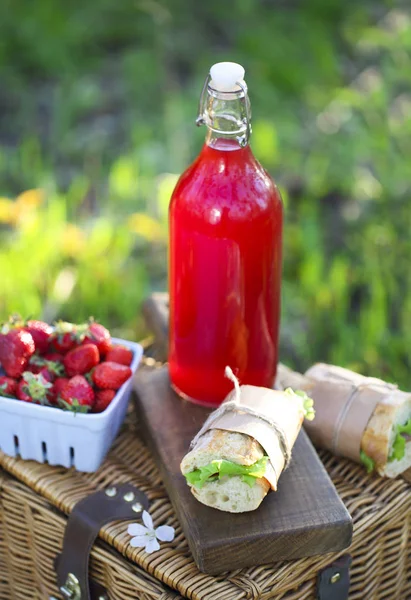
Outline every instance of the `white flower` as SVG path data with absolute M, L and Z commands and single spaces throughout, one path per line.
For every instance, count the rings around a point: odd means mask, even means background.
M 151 553 L 160 550 L 160 545 L 157 540 L 166 542 L 170 542 L 174 539 L 175 531 L 173 527 L 169 526 L 161 526 L 155 529 L 154 529 L 152 517 L 150 515 L 147 511 L 143 511 L 142 516 L 144 525 L 135 523 L 128 526 L 128 534 L 135 537 L 131 538 L 130 545 L 133 547 L 144 547 L 147 553 Z

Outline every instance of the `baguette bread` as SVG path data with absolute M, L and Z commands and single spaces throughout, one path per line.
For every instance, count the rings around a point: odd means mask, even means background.
M 404 426 L 411 418 L 411 394 L 395 389 L 387 389 L 385 393 L 381 393 L 380 397 L 361 433 L 360 442 L 360 448 L 375 464 L 376 471 L 382 476 L 393 478 L 399 475 L 411 467 L 411 436 L 404 434 L 405 448 L 404 456 L 400 459 L 390 460 L 396 435 L 396 429 L 398 425 Z M 317 411 L 317 419 L 312 423 L 306 423 L 307 432 L 316 444 L 334 451 L 327 440 L 331 439 L 332 435 L 324 435 L 326 429 L 332 429 L 336 424 L 322 417 L 322 398 L 316 397 L 319 382 L 324 382 L 328 379 L 335 387 L 336 392 L 339 392 L 338 377 L 342 383 L 350 381 L 356 386 L 366 382 L 367 378 L 342 368 L 332 366 L 319 363 L 310 368 L 304 375 L 293 371 L 283 365 L 279 365 L 276 383 L 280 389 L 290 386 L 302 389 L 312 396 L 316 403 Z M 337 398 L 330 391 L 326 400 L 331 403 Z M 357 457 L 352 457 L 360 463 L 360 450 Z
M 194 486 L 191 487 L 191 491 L 197 500 L 208 506 L 227 512 L 238 513 L 251 511 L 257 509 L 268 492 L 270 488 L 270 486 L 265 478 L 257 479 L 255 484 L 251 488 L 242 482 L 240 477 L 230 477 L 225 480 L 209 482 L 204 488 L 198 489 Z
M 227 460 L 242 465 L 249 466 L 261 459 L 264 455 L 263 447 L 253 438 L 241 433 L 212 429 L 200 437 L 196 445 L 183 459 L 181 463 L 181 470 L 184 475 L 194 470 L 205 466 L 215 460 Z M 264 477 L 256 479 L 255 484 L 251 487 L 244 483 L 238 475 L 209 482 L 200 489 L 189 483 L 192 494 L 201 502 L 206 505 L 220 510 L 235 513 L 256 510 L 270 489 L 270 484 Z
M 256 510 L 270 489 L 276 490 L 279 477 L 290 461 L 293 446 L 300 430 L 303 420 L 314 418 L 313 401 L 304 392 L 282 391 L 248 385 L 240 386 L 230 370 L 236 389 L 229 394 L 221 406 L 211 413 L 191 443 L 191 450 L 182 459 L 180 467 L 195 498 L 206 505 L 220 510 L 235 513 Z
M 377 471 L 380 475 L 394 478 L 406 470 L 411 467 L 411 438 L 406 438 L 405 451 L 404 457 L 400 460 L 389 460 L 392 451 L 394 440 L 396 436 L 395 430 L 397 425 L 404 425 L 411 417 L 411 394 L 407 395 L 386 396 L 376 407 L 368 423 L 363 435 L 361 443 L 361 449 L 371 458 L 375 461 Z

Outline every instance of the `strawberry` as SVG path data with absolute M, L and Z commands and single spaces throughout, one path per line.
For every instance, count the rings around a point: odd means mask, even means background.
M 92 369 L 88 372 L 83 374 L 88 383 L 92 386 L 94 385 L 92 377 L 93 369 Z
M 111 347 L 111 337 L 109 331 L 102 325 L 93 321 L 91 318 L 84 333 L 83 344 L 87 344 L 92 343 L 96 345 L 98 349 L 101 356 L 104 356 Z
M 24 372 L 22 378 L 19 383 L 17 389 L 17 397 L 23 401 L 37 404 L 50 405 L 52 398 L 51 388 L 53 384 L 45 379 L 42 374 L 34 374 L 30 372 Z
M 95 395 L 95 401 L 92 412 L 97 413 L 103 412 L 109 405 L 115 396 L 116 392 L 110 389 L 104 389 L 102 390 L 98 390 Z
M 15 329 L 11 329 L 6 325 L 3 329 L 0 335 L 0 361 L 6 374 L 11 377 L 16 378 L 20 377 L 25 370 L 29 359 L 35 350 L 35 346 L 34 341 L 30 333 L 19 328 Z
M 42 358 L 46 360 L 58 363 L 63 363 L 64 357 L 64 355 L 60 353 L 53 352 L 49 352 L 45 354 L 44 354 Z
M 81 336 L 79 334 L 77 326 L 68 322 L 60 321 L 55 324 L 54 330 L 50 338 L 50 348 L 56 352 L 64 354 L 80 344 L 81 340 Z
M 71 377 L 78 374 L 83 374 L 87 372 L 99 363 L 100 358 L 97 346 L 93 344 L 86 344 L 73 349 L 68 352 L 64 358 L 64 364 L 67 374 Z
M 25 324 L 24 329 L 29 332 L 32 336 L 35 344 L 35 348 L 38 353 L 42 354 L 46 352 L 48 348 L 49 339 L 53 331 L 51 327 L 46 323 L 42 321 L 34 320 L 30 320 Z
M 5 376 L 0 376 L 0 396 L 14 398 L 16 397 L 17 387 L 17 382 L 15 379 Z
M 15 314 L 10 316 L 5 326 L 8 329 L 23 329 L 32 335 L 35 346 L 35 350 L 40 353 L 43 353 L 47 351 L 50 336 L 52 332 L 52 328 L 45 322 L 37 320 L 25 320 L 19 314 Z
M 58 403 L 58 399 L 66 385 L 68 384 L 69 380 L 68 378 L 62 377 L 57 377 L 54 381 L 52 392 L 53 396 L 52 402 L 53 404 L 57 404 Z
M 69 381 L 69 379 L 64 377 L 59 377 L 55 379 L 53 387 L 53 393 L 54 393 L 56 397 L 58 397 Z
M 52 381 L 56 377 L 61 377 L 65 375 L 65 371 L 64 366 L 61 362 L 50 360 L 45 357 L 50 355 L 40 356 L 34 353 L 29 360 L 28 368 L 31 372 L 36 373 L 42 372 L 44 369 L 48 371 L 52 377 Z M 60 357 L 63 359 L 63 356 Z
M 133 357 L 133 352 L 128 348 L 124 346 L 120 345 L 112 345 L 110 349 L 106 355 L 105 360 L 125 365 L 130 367 Z
M 98 364 L 93 371 L 92 376 L 93 381 L 96 386 L 103 389 L 108 389 L 117 390 L 132 374 L 131 369 L 127 366 L 116 363 L 114 362 L 108 361 Z
M 42 375 L 46 381 L 53 382 L 55 378 L 55 374 L 47 367 L 45 366 L 46 367 L 42 367 L 38 373 Z
M 76 375 L 69 380 L 60 392 L 58 399 L 58 403 L 61 408 L 75 412 L 80 412 L 87 413 L 93 408 L 95 398 L 94 391 L 85 378 L 81 375 Z

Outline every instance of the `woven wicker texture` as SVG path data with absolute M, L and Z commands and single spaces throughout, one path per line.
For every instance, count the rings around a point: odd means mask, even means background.
M 0 599 L 46 598 L 57 594 L 52 563 L 60 549 L 66 518 L 62 513 L 69 514 L 77 501 L 96 489 L 123 482 L 130 482 L 146 492 L 151 502 L 150 509 L 155 525 L 168 524 L 176 528 L 176 537 L 172 543 L 162 545 L 160 551 L 149 555 L 140 549 L 130 548 L 126 522 L 109 524 L 102 529 L 100 536 L 107 544 L 98 543 L 94 549 L 91 570 L 92 576 L 108 588 L 111 600 L 190 598 L 212 600 L 269 599 L 306 600 L 315 598 L 316 573 L 335 559 L 338 554 L 309 558 L 296 561 L 246 569 L 212 577 L 199 572 L 191 557 L 188 546 L 162 484 L 160 476 L 149 452 L 140 436 L 136 417 L 131 413 L 109 456 L 97 473 L 87 474 L 7 457 L 0 452 L 0 466 L 20 481 L 0 473 Z M 354 539 L 349 551 L 352 557 L 350 600 L 411 599 L 411 488 L 404 480 L 388 480 L 366 475 L 363 468 L 347 460 L 336 458 L 323 451 L 321 457 L 354 521 Z
M 0 514 L 4 515 L 0 531 L 2 543 L 0 547 L 0 596 L 1 600 L 9 600 L 48 599 L 51 594 L 60 597 L 55 581 L 53 567 L 54 558 L 60 551 L 66 520 L 64 516 L 51 509 L 50 504 L 19 482 L 7 476 L 0 476 Z M 99 542 L 93 549 L 90 564 L 93 578 L 110 589 L 112 598 L 123 600 L 133 597 L 143 600 L 177 600 L 181 597 L 138 567 L 127 562 L 115 551 Z

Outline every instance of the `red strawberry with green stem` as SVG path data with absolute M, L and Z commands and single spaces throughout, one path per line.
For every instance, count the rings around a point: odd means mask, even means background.
M 65 388 L 69 381 L 69 379 L 64 377 L 59 377 L 54 380 L 52 391 L 53 400 L 52 398 L 53 405 L 58 403 L 58 399 L 62 392 L 64 388 Z
M 75 412 L 87 413 L 91 410 L 94 404 L 95 396 L 94 391 L 85 378 L 81 375 L 76 375 L 69 380 L 60 392 L 58 399 L 58 403 L 61 408 Z
M 53 379 L 56 377 L 63 377 L 65 374 L 65 370 L 64 365 L 60 362 L 52 360 L 48 360 L 45 356 L 40 356 L 34 353 L 29 360 L 29 370 L 35 373 L 42 371 L 43 369 L 47 369 L 53 377 Z M 65 357 L 61 356 L 62 360 Z
M 87 344 L 92 343 L 96 345 L 98 349 L 101 356 L 103 356 L 107 353 L 111 346 L 111 337 L 109 331 L 102 325 L 94 321 L 94 319 L 90 318 L 88 324 L 79 327 L 85 327 L 84 333 L 83 344 Z
M 95 385 L 102 389 L 110 389 L 115 390 L 119 389 L 132 374 L 131 369 L 127 366 L 116 363 L 114 362 L 109 361 L 98 364 L 92 372 L 92 378 Z
M 35 349 L 34 341 L 30 333 L 22 329 L 11 329 L 5 324 L 0 335 L 0 362 L 7 375 L 14 378 L 19 378 L 25 370 L 30 356 L 34 353 Z
M 88 372 L 99 363 L 100 358 L 97 346 L 93 344 L 86 344 L 73 349 L 67 353 L 64 359 L 64 365 L 67 375 L 71 377 L 78 374 L 83 374 Z
M 107 362 L 108 361 L 114 362 L 128 366 L 130 366 L 133 359 L 133 352 L 128 348 L 124 346 L 120 345 L 113 345 L 107 353 L 105 358 Z
M 97 391 L 95 395 L 95 402 L 93 408 L 93 413 L 100 413 L 104 411 L 110 404 L 116 394 L 115 390 L 107 389 L 103 389 Z
M 71 323 L 62 321 L 58 321 L 55 325 L 54 330 L 50 338 L 50 348 L 56 352 L 64 354 L 80 344 L 82 337 L 78 330 L 77 326 Z
M 10 329 L 23 329 L 32 335 L 36 352 L 43 353 L 47 351 L 49 340 L 53 330 L 50 325 L 42 321 L 29 319 L 30 320 L 23 319 L 19 314 L 15 314 L 10 316 L 5 326 Z
M 17 389 L 17 396 L 20 400 L 31 403 L 46 405 L 50 405 L 52 398 L 52 383 L 45 379 L 42 374 L 34 374 L 30 372 L 24 372 Z
M 50 338 L 53 332 L 52 327 L 46 323 L 42 321 L 36 320 L 30 320 L 24 325 L 24 329 L 29 332 L 32 336 L 35 344 L 36 351 L 41 354 L 47 352 L 48 347 Z
M 0 376 L 0 396 L 12 398 L 17 398 L 17 383 L 18 383 L 15 379 L 5 376 Z
M 42 375 L 46 381 L 53 382 L 54 382 L 55 376 L 55 374 L 46 367 L 42 367 L 38 373 Z

